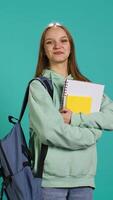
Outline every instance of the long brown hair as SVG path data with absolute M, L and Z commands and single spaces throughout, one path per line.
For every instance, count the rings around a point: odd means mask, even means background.
M 62 25 L 61 25 L 58 23 L 53 23 L 55 24 L 50 24 L 44 31 L 41 38 L 39 52 L 38 61 L 36 69 L 35 77 L 43 75 L 42 74 L 44 69 L 49 69 L 49 60 L 46 55 L 45 52 L 44 46 L 46 31 L 47 33 L 48 29 L 52 28 L 54 26 L 58 26 L 63 29 L 66 33 L 68 37 L 70 44 L 71 48 L 70 50 L 70 54 L 68 60 L 68 74 L 71 74 L 74 79 L 84 81 L 90 81 L 83 75 L 82 75 L 77 65 L 77 63 L 75 53 L 75 49 L 73 39 L 71 35 L 67 29 L 67 28 Z

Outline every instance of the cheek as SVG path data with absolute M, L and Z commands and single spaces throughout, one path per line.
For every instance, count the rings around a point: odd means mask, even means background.
M 67 54 L 70 55 L 70 49 L 71 51 L 70 46 L 71 45 L 69 45 L 66 50 L 67 50 Z
M 51 51 L 46 48 L 45 49 L 45 53 L 48 58 L 51 56 Z

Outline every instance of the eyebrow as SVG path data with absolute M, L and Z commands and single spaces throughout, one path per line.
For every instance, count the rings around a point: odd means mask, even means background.
M 52 38 L 49 38 L 45 39 L 45 41 L 54 39 Z M 68 37 L 66 36 L 62 36 L 61 39 L 63 38 L 67 38 L 68 40 Z

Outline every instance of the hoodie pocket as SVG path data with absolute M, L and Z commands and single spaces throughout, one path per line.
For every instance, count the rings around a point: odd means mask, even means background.
M 44 173 L 49 175 L 51 176 L 64 177 L 69 175 L 69 159 L 67 159 L 67 155 L 65 150 L 56 148 L 54 147 L 50 147 L 49 145 L 48 150 L 44 164 Z
M 72 152 L 71 159 L 72 162 L 70 162 L 70 175 L 78 177 L 81 177 L 85 175 L 94 176 L 95 176 L 96 172 L 97 158 L 96 146 L 94 144 L 93 146 L 88 148 L 84 150 L 80 150 Z

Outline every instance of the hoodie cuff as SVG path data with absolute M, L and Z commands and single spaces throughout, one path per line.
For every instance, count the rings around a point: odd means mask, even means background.
M 80 115 L 81 114 L 73 113 L 72 114 L 71 119 L 71 123 L 69 123 L 73 126 L 79 126 L 80 125 L 82 121 Z

